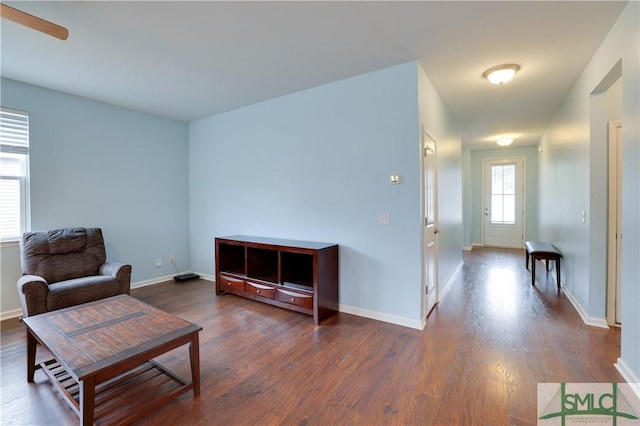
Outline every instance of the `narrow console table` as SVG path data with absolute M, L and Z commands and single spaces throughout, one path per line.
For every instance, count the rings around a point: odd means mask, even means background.
M 216 294 L 230 293 L 243 297 L 313 316 L 315 324 L 319 324 L 337 312 L 339 291 L 338 274 L 338 245 L 323 243 L 236 235 L 215 238 L 216 290 Z
M 526 256 L 526 268 L 529 269 L 529 256 L 532 260 L 532 286 L 535 286 L 535 274 L 536 260 L 546 260 L 546 270 L 550 271 L 549 260 L 555 260 L 557 281 L 557 288 L 559 292 L 561 288 L 561 260 L 562 254 L 554 245 L 545 242 L 531 241 L 525 242 Z

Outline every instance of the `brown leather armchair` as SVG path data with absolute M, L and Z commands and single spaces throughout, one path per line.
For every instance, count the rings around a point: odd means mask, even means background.
M 119 263 L 106 262 L 106 253 L 101 228 L 86 228 L 74 227 L 38 232 L 26 232 L 20 241 L 21 253 L 21 262 L 23 275 L 17 283 L 18 291 L 25 317 L 117 295 L 118 294 L 130 294 L 131 265 Z

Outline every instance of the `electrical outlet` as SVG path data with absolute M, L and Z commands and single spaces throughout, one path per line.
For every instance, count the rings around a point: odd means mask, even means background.
M 162 260 L 161 258 L 157 258 L 156 261 L 156 267 L 158 268 L 162 267 Z
M 169 260 L 171 263 L 175 263 L 175 257 L 173 254 L 169 256 Z

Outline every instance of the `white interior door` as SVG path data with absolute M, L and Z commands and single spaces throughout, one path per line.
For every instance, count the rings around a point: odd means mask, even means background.
M 484 160 L 483 184 L 484 188 L 484 206 L 483 216 L 484 220 L 483 237 L 485 246 L 512 248 L 523 248 L 524 234 L 523 230 L 524 214 L 524 181 L 523 177 L 524 159 L 520 157 L 496 159 Z
M 423 159 L 422 163 L 423 171 L 424 204 L 423 245 L 424 273 L 423 277 L 425 292 L 425 315 L 428 315 L 437 302 L 438 296 L 438 272 L 437 268 L 438 264 L 438 235 L 439 231 L 437 227 L 437 184 L 436 161 L 436 143 L 434 139 L 429 136 L 427 132 L 423 131 Z
M 621 324 L 621 272 L 622 224 L 621 218 L 622 194 L 622 163 L 621 159 L 622 139 L 622 121 L 609 122 L 609 197 L 608 246 L 607 255 L 608 259 L 607 310 L 607 320 L 610 325 Z

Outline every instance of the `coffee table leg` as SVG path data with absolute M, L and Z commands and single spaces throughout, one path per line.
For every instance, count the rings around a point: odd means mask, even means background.
M 80 381 L 80 424 L 84 426 L 89 426 L 94 424 L 95 393 L 95 378 L 89 378 Z
M 189 347 L 192 378 L 194 396 L 198 396 L 200 393 L 200 376 L 199 353 L 199 337 L 198 332 L 194 332 L 192 336 L 192 341 Z
M 36 353 L 37 342 L 29 330 L 27 330 L 27 381 L 30 383 L 34 382 L 35 365 Z

